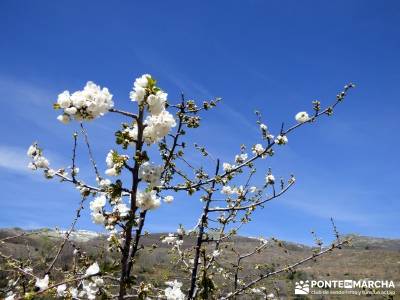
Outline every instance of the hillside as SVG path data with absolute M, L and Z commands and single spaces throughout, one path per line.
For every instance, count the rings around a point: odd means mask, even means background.
M 352 241 L 350 245 L 322 257 L 315 263 L 311 262 L 303 265 L 294 273 L 287 273 L 266 284 L 272 287 L 273 283 L 280 291 L 281 298 L 285 299 L 290 297 L 293 293 L 293 282 L 302 279 L 316 279 L 320 280 L 339 279 L 352 279 L 356 280 L 366 278 L 391 280 L 395 281 L 397 288 L 400 284 L 400 240 L 369 237 L 354 235 L 349 235 Z M 187 279 L 171 262 L 168 245 L 161 243 L 160 239 L 163 233 L 146 235 L 143 239 L 143 248 L 149 251 L 141 251 L 135 271 L 138 281 L 149 280 L 156 285 L 174 277 L 180 278 L 184 283 Z M 0 252 L 18 259 L 32 259 L 41 271 L 54 255 L 61 238 L 60 233 L 52 230 L 44 230 L 39 234 L 29 235 L 29 231 L 25 231 L 26 236 L 8 239 L 2 245 L 0 242 Z M 254 273 L 254 267 L 258 264 L 270 270 L 292 263 L 311 254 L 313 249 L 309 246 L 288 242 L 270 241 L 266 250 L 256 256 L 250 257 L 244 265 L 243 275 Z M 106 265 L 115 254 L 106 251 L 106 237 L 100 234 L 86 231 L 77 231 L 71 237 L 72 242 L 89 256 L 98 257 Z M 260 243 L 255 238 L 237 237 L 223 245 L 226 250 L 220 261 L 228 265 L 234 262 L 235 254 L 229 250 L 233 243 L 240 253 L 247 253 Z M 73 247 L 68 243 L 57 265 L 62 269 L 67 269 L 71 264 Z M 0 239 L 19 235 L 25 232 L 20 229 L 0 229 Z M 4 287 L 7 280 L 7 272 L 0 258 L 0 288 Z M 187 248 L 193 246 L 193 239 L 187 237 L 182 247 Z M 311 299 L 323 299 L 315 296 Z M 332 297 L 327 299 L 345 299 Z M 370 297 L 369 299 L 383 299 Z M 353 299 L 347 295 L 347 299 Z

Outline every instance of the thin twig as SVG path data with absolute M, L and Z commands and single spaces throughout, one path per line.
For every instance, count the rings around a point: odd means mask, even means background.
M 84 123 L 80 123 L 81 130 L 83 135 L 84 135 L 84 139 L 87 146 L 88 150 L 89 157 L 92 164 L 97 178 L 101 178 L 95 161 L 94 158 L 89 141 L 87 132 L 84 127 L 83 124 Z
M 50 273 L 62 251 L 71 233 L 74 229 L 77 222 L 80 216 L 80 213 L 83 208 L 83 204 L 86 198 L 83 197 L 79 204 L 79 206 L 76 212 L 76 215 L 71 225 L 69 230 L 65 233 L 65 236 L 62 243 L 61 243 L 57 253 L 56 255 L 47 269 L 45 273 L 46 274 L 50 274 Z
M 283 268 L 260 276 L 247 284 L 243 287 L 239 289 L 234 292 L 229 294 L 225 297 L 220 298 L 223 299 L 229 299 L 239 294 L 253 286 L 260 281 L 277 274 L 287 271 L 291 270 L 304 263 L 314 259 L 339 247 L 349 242 L 345 240 L 339 243 L 335 244 L 332 244 L 330 247 L 315 254 L 313 254 L 293 264 Z

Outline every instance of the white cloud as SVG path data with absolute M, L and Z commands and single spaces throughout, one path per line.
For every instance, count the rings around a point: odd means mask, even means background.
M 301 212 L 306 216 L 312 216 L 328 220 L 332 217 L 336 221 L 344 222 L 355 225 L 361 226 L 365 228 L 371 228 L 375 227 L 382 222 L 385 218 L 396 217 L 392 212 L 387 210 L 383 207 L 377 207 L 372 211 L 367 207 L 360 206 L 360 199 L 367 200 L 367 197 L 359 193 L 352 195 L 350 190 L 343 189 L 340 191 L 348 196 L 344 198 L 331 192 L 330 196 L 320 195 L 322 196 L 304 197 L 294 197 L 294 199 L 285 199 L 281 203 L 296 210 L 300 213 Z M 319 194 L 316 190 L 315 194 Z
M 35 85 L 28 82 L 12 78 L 7 77 L 0 74 L 0 89 L 1 101 L 5 101 L 10 104 L 14 103 L 17 106 L 25 105 L 29 104 L 30 108 L 33 105 L 37 107 L 42 107 L 47 106 L 51 104 L 51 100 L 54 95 L 46 89 Z
M 57 113 L 52 108 L 52 103 L 56 101 L 57 93 L 52 91 L 47 87 L 42 84 L 33 83 L 28 81 L 9 77 L 0 74 L 0 101 L 11 116 L 13 116 L 13 120 L 17 120 L 21 123 L 37 126 L 47 131 L 55 132 L 56 128 L 55 126 L 49 126 L 49 121 L 56 120 Z
M 19 172 L 28 173 L 28 171 L 27 166 L 29 161 L 26 155 L 26 150 L 22 149 L 22 148 L 6 146 L 0 145 L 0 168 L 4 168 L 12 171 Z

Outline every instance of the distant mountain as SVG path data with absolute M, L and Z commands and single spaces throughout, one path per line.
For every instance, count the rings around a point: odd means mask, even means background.
M 267 281 L 267 285 L 274 283 L 281 291 L 281 299 L 291 299 L 294 281 L 306 279 L 354 279 L 371 278 L 392 280 L 396 282 L 396 286 L 400 286 L 400 239 L 391 239 L 361 236 L 353 234 L 343 237 L 351 239 L 351 244 L 319 258 L 316 263 L 309 262 L 301 266 L 293 273 L 284 273 L 274 281 Z M 31 234 L 31 231 L 14 228 L 12 229 L 0 229 L 0 240 L 6 238 L 5 242 L 0 244 L 0 252 L 6 255 L 11 255 L 15 258 L 23 260 L 29 257 L 38 263 L 39 270 L 44 269 L 54 256 L 63 237 L 65 232 L 46 229 L 41 230 L 39 234 Z M 186 278 L 188 276 L 171 263 L 172 257 L 169 253 L 169 246 L 161 242 L 162 237 L 168 233 L 155 233 L 146 235 L 142 239 L 142 245 L 143 249 L 139 254 L 134 272 L 139 280 L 163 283 L 168 278 Z M 256 265 L 264 266 L 260 269 L 276 270 L 310 255 L 313 251 L 313 247 L 286 241 L 269 240 L 268 247 L 262 252 L 255 256 L 250 257 L 244 262 L 242 272 L 243 276 L 260 272 L 254 269 Z M 63 269 L 71 267 L 73 247 L 77 247 L 89 256 L 98 258 L 103 266 L 109 265 L 113 258 L 117 258 L 119 254 L 107 252 L 107 236 L 94 232 L 82 230 L 71 233 L 71 243 L 67 243 L 57 265 Z M 223 254 L 219 259 L 220 263 L 230 266 L 235 263 L 236 255 L 231 249 L 234 245 L 238 252 L 243 254 L 252 251 L 259 243 L 258 238 L 238 236 L 229 241 L 222 244 Z M 7 281 L 7 275 L 1 271 L 3 262 L 0 258 L 0 290 Z M 194 237 L 184 237 L 183 248 L 191 248 L 194 244 Z M 361 299 L 356 297 L 346 296 L 346 299 Z M 16 238 L 8 238 L 22 234 L 26 235 Z M 345 299 L 332 297 L 328 299 Z M 369 299 L 382 299 L 370 297 Z
M 363 236 L 354 234 L 349 234 L 351 235 L 347 235 L 343 238 L 350 238 L 352 241 L 352 245 L 354 248 L 370 250 L 382 249 L 385 250 L 400 251 L 400 239 L 393 239 L 374 237 Z

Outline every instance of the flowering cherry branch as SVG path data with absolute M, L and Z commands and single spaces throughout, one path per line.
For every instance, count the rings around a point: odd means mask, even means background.
M 95 184 L 87 184 L 78 178 L 79 169 L 76 164 L 78 133 L 73 134 L 72 166 L 56 170 L 50 168 L 50 163 L 37 143 L 30 146 L 27 153 L 31 160 L 29 168 L 33 170 L 42 170 L 47 179 L 57 178 L 73 184 L 81 194 L 82 199 L 72 224 L 65 234 L 43 277 L 39 277 L 19 263 L 4 255 L 18 274 L 36 279 L 34 292 L 12 288 L 7 294 L 7 300 L 31 297 L 52 292 L 57 288 L 57 296 L 62 297 L 95 299 L 99 295 L 108 298 L 127 299 L 134 298 L 141 299 L 152 298 L 172 300 L 211 298 L 229 299 L 248 292 L 262 280 L 295 267 L 343 245 L 335 226 L 336 243 L 329 248 L 282 269 L 262 275 L 246 284 L 239 276 L 242 260 L 259 253 L 266 248 L 266 240 L 249 252 L 242 254 L 232 248 L 237 255 L 236 267 L 232 270 L 223 265 L 219 257 L 224 254 L 224 243 L 230 242 L 240 229 L 251 221 L 252 213 L 259 207 L 263 208 L 266 203 L 283 195 L 291 188 L 295 181 L 293 176 L 286 182 L 282 179 L 277 182 L 270 168 L 265 176 L 265 184 L 259 188 L 250 184 L 256 171 L 254 164 L 258 161 L 274 154 L 274 147 L 288 144 L 288 134 L 305 124 L 314 122 L 323 115 L 331 115 L 338 104 L 343 101 L 352 84 L 346 85 L 333 104 L 322 110 L 320 101 L 313 101 L 314 113 L 300 112 L 295 116 L 297 124 L 285 130 L 283 123 L 278 135 L 274 137 L 261 119 L 261 113 L 257 113 L 262 142 L 251 146 L 252 157 L 247 154 L 245 145 L 241 146 L 240 153 L 236 155 L 234 163 L 224 162 L 212 156 L 204 146 L 193 145 L 202 156 L 211 158 L 216 164 L 215 169 L 210 171 L 213 175 L 207 175 L 207 168 L 197 167 L 184 156 L 188 148 L 183 138 L 189 131 L 199 127 L 202 121 L 200 114 L 215 107 L 221 99 L 205 101 L 199 106 L 194 100 L 186 100 L 182 93 L 179 104 L 168 104 L 168 94 L 159 87 L 156 80 L 147 73 L 136 79 L 129 97 L 138 106 L 135 113 L 114 108 L 113 95 L 107 90 L 89 81 L 83 89 L 72 93 L 65 91 L 60 94 L 54 107 L 62 112 L 56 119 L 65 124 L 75 121 L 80 124 L 81 132 L 96 179 Z M 174 200 L 174 196 L 165 193 L 181 191 L 193 196 L 202 193 L 200 199 L 204 204 L 198 221 L 192 230 L 187 231 L 181 226 L 175 232 L 161 238 L 161 243 L 171 245 L 171 252 L 177 254 L 177 264 L 189 279 L 187 289 L 183 290 L 183 283 L 176 279 L 165 282 L 165 289 L 149 283 L 138 281 L 133 273 L 137 255 L 146 248 L 141 244 L 147 216 L 163 202 L 170 205 Z M 59 275 L 65 279 L 55 284 L 56 264 L 70 238 L 81 215 L 85 199 L 91 199 L 89 207 L 93 222 L 104 227 L 108 232 L 108 250 L 118 252 L 117 271 L 103 270 L 87 256 L 81 255 L 75 244 L 72 270 Z M 115 134 L 117 148 L 109 150 L 105 160 L 106 165 L 105 176 L 102 176 L 102 166 L 96 163 L 84 123 L 101 118 L 109 112 L 128 117 L 129 122 L 123 122 Z M 217 290 L 213 277 L 219 277 L 232 282 L 233 290 L 228 295 L 224 289 Z M 161 163 L 155 164 L 149 155 L 150 149 L 157 145 L 161 158 Z M 195 237 L 194 247 L 186 248 L 182 246 L 184 238 Z M 127 184 L 118 177 L 123 174 L 130 176 Z M 243 185 L 235 184 L 243 176 L 248 175 Z M 223 197 L 216 197 L 217 190 Z M 221 202 L 226 205 L 215 206 Z

